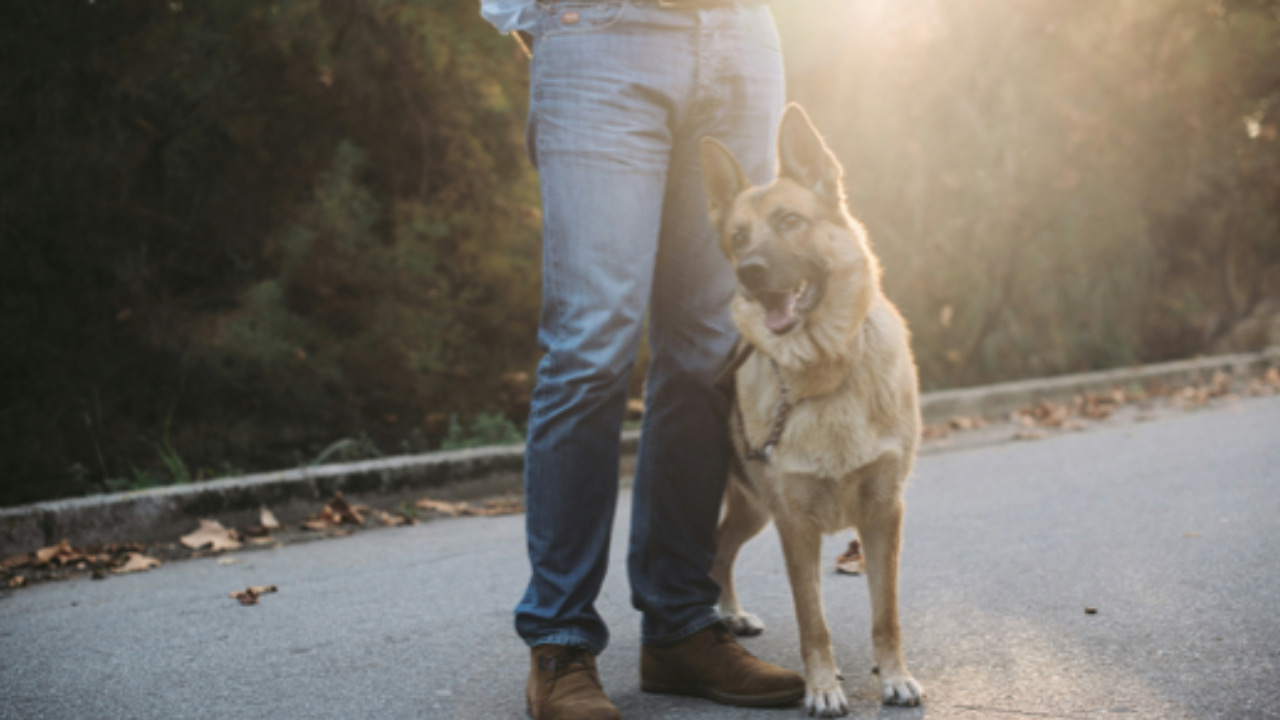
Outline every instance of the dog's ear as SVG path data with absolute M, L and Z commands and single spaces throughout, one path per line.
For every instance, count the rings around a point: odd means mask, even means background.
M 732 152 L 721 143 L 713 138 L 704 136 L 700 144 L 700 154 L 702 173 L 709 214 L 713 226 L 719 229 L 734 200 L 748 185 L 748 179 Z
M 843 172 L 836 158 L 827 146 L 800 105 L 793 103 L 786 108 L 780 125 L 778 146 L 779 160 L 779 176 L 793 179 L 835 205 L 843 201 L 841 179 Z

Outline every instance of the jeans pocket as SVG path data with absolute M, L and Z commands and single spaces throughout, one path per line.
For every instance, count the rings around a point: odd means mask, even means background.
M 541 22 L 541 39 L 549 39 L 559 36 L 596 32 L 608 29 L 617 23 L 623 15 L 628 3 L 622 0 L 610 0 L 603 2 L 592 2 L 588 0 L 559 0 L 543 7 Z

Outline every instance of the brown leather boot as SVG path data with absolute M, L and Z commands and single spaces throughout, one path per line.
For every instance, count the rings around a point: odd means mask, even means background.
M 533 720 L 621 720 L 621 714 L 605 695 L 597 673 L 594 656 L 582 648 L 554 645 L 540 645 L 531 649 L 531 669 L 526 689 L 527 709 Z
M 805 682 L 802 676 L 756 658 L 739 644 L 728 629 L 718 623 L 678 642 L 666 645 L 643 645 L 641 659 L 641 688 L 644 692 L 698 696 L 729 705 L 754 707 L 790 705 L 800 701 L 805 696 Z

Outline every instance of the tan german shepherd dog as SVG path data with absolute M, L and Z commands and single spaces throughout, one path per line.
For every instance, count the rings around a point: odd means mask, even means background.
M 738 286 L 730 307 L 734 321 L 751 351 L 735 372 L 736 397 L 729 423 L 738 461 L 727 490 L 713 575 L 721 588 L 720 611 L 733 632 L 750 635 L 764 630 L 760 620 L 742 609 L 734 587 L 732 567 L 741 546 L 773 519 L 780 535 L 797 616 L 806 680 L 806 707 L 811 715 L 834 717 L 849 713 L 825 618 L 820 585 L 820 536 L 854 527 L 862 538 L 872 610 L 872 639 L 884 703 L 917 706 L 924 691 L 908 672 L 902 656 L 897 604 L 898 569 L 904 509 L 903 491 L 916 454 L 920 431 L 917 377 L 905 321 L 881 292 L 878 265 L 862 226 L 847 213 L 840 166 L 799 105 L 791 104 L 784 113 L 778 139 L 779 173 L 773 184 L 753 188 L 732 153 L 712 138 L 702 140 L 701 159 L 711 221 L 718 228 L 722 249 L 735 268 Z

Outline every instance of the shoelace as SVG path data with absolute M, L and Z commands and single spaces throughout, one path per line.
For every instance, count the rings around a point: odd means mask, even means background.
M 591 668 L 589 660 L 590 655 L 587 649 L 578 647 L 568 647 L 549 658 L 553 663 L 553 672 L 551 677 L 546 681 L 549 686 L 554 685 L 557 681 L 570 674 L 578 672 L 589 671 Z

